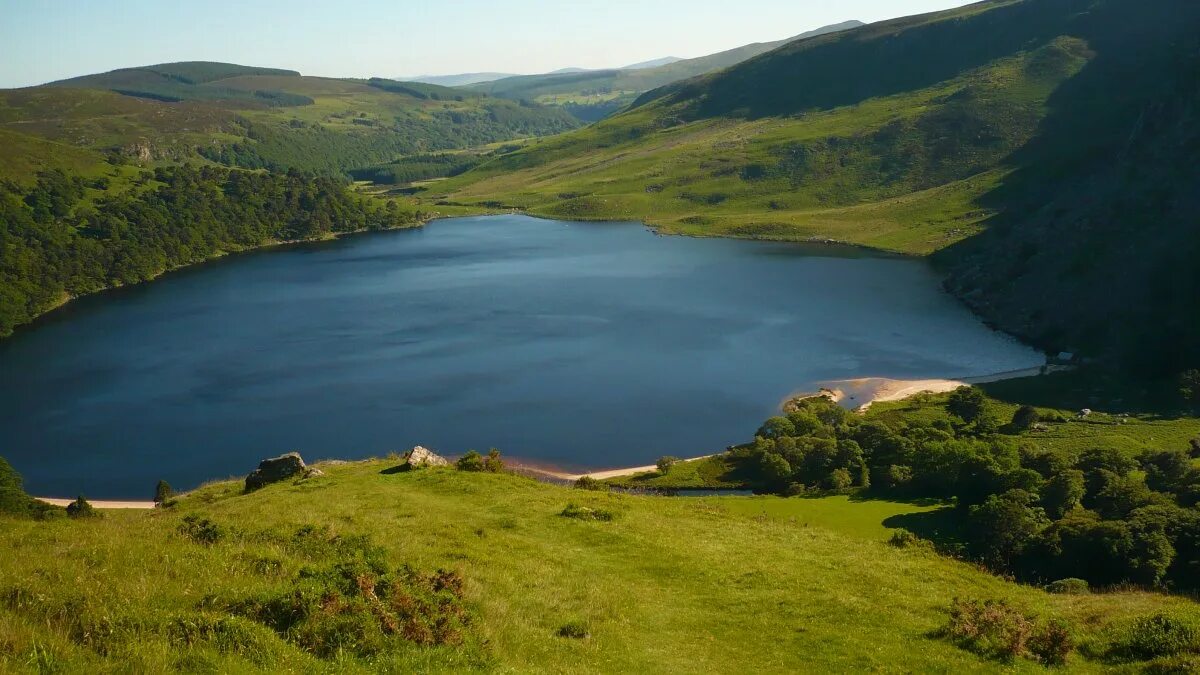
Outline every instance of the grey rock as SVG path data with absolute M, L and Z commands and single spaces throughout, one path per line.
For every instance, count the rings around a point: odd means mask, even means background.
M 450 461 L 421 446 L 416 446 L 406 454 L 402 466 L 408 469 L 422 468 L 444 466 L 450 466 Z
M 306 466 L 299 453 L 293 452 L 274 458 L 263 460 L 257 469 L 248 475 L 245 480 L 245 488 L 247 492 L 259 489 L 268 484 L 285 480 L 302 473 L 306 471 Z

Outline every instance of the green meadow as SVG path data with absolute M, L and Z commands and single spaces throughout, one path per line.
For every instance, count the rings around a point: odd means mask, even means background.
M 7 553 L 0 565 L 0 668 L 16 672 L 205 671 L 399 671 L 644 672 L 856 670 L 911 671 L 1030 671 L 1042 668 L 1027 658 L 997 663 L 939 637 L 954 597 L 1006 601 L 1031 616 L 1061 618 L 1076 626 L 1079 649 L 1068 665 L 1084 672 L 1119 664 L 1112 651 L 1136 617 L 1157 611 L 1200 621 L 1193 602 L 1146 591 L 1060 596 L 1011 582 L 922 548 L 890 547 L 886 519 L 929 507 L 832 497 L 820 499 L 733 497 L 691 499 L 600 493 L 546 485 L 515 476 L 437 469 L 395 474 L 392 460 L 320 465 L 327 475 L 243 494 L 240 482 L 216 482 L 154 512 L 106 512 L 102 518 L 2 522 L 0 541 Z M 369 559 L 424 575 L 451 570 L 462 578 L 463 628 L 445 644 L 420 645 L 404 639 L 373 640 L 355 621 L 373 624 L 373 615 L 339 614 L 332 590 L 320 606 L 334 628 L 309 621 L 286 631 L 253 611 L 265 598 L 292 598 L 325 571 Z M 612 521 L 586 521 L 559 515 L 570 503 L 612 513 Z M 333 645 L 325 628 L 343 636 Z

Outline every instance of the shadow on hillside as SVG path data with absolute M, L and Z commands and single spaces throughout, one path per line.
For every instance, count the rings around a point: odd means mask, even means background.
M 962 550 L 966 544 L 968 533 L 967 525 L 961 511 L 951 506 L 946 506 L 934 510 L 917 513 L 893 515 L 885 519 L 882 524 L 889 528 L 901 528 L 909 531 L 924 539 L 931 541 L 939 551 L 952 553 Z

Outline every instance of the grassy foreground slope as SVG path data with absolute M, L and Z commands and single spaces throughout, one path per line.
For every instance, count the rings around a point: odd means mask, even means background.
M 544 485 L 520 477 L 437 470 L 393 474 L 389 461 L 323 465 L 325 476 L 242 495 L 240 483 L 215 483 L 155 512 L 110 512 L 100 519 L 2 522 L 0 541 L 7 554 L 0 563 L 0 666 L 7 670 L 229 670 L 369 671 L 709 672 L 827 670 L 949 671 L 1039 668 L 1028 660 L 996 665 L 935 636 L 954 596 L 1007 600 L 1035 616 L 1063 618 L 1080 627 L 1081 650 L 1100 659 L 1136 616 L 1163 610 L 1195 619 L 1195 604 L 1154 594 L 1053 595 L 1011 583 L 921 549 L 896 549 L 885 544 L 883 526 L 857 524 L 850 533 L 838 530 L 859 505 L 850 502 L 747 498 L 678 499 L 595 493 Z M 436 606 L 453 630 L 408 633 L 410 638 L 369 639 L 384 617 L 404 617 L 421 598 L 419 578 L 447 569 Z M 559 515 L 569 502 L 614 513 L 612 522 L 588 522 Z M 412 567 L 385 586 L 370 564 Z M 347 610 L 365 597 L 400 603 L 357 614 Z M 1071 663 L 1079 670 L 1095 670 L 1106 663 L 1076 654 Z M 297 608 L 309 608 L 308 620 L 285 630 Z M 884 503 L 868 517 L 911 508 Z

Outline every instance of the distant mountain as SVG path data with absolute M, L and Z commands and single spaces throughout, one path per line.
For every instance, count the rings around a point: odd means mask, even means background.
M 489 97 L 481 93 L 431 84 L 375 78 L 364 80 L 302 76 L 298 71 L 212 62 L 181 62 L 122 69 L 67 79 L 36 87 L 0 91 L 0 127 L 6 152 L 0 154 L 0 177 L 26 184 L 37 170 L 59 167 L 72 173 L 112 156 L 143 163 L 181 161 L 202 158 L 219 163 L 249 168 L 302 169 L 336 174 L 389 161 L 405 155 L 455 149 L 523 137 L 551 134 L 577 127 L 579 122 L 561 110 Z
M 559 69 L 550 72 L 549 75 L 571 74 L 578 73 L 591 72 L 590 70 L 578 67 L 567 67 Z
M 584 121 L 598 120 L 628 105 L 640 94 L 674 82 L 728 67 L 791 42 L 850 29 L 864 25 L 858 21 L 849 21 L 809 31 L 785 40 L 748 45 L 698 58 L 675 60 L 660 65 L 638 64 L 622 69 L 591 70 L 569 69 L 541 75 L 516 76 L 469 86 L 474 90 L 506 98 L 535 100 L 550 105 L 560 105 Z
M 402 81 L 411 81 L 450 87 L 464 86 L 497 80 L 517 76 L 511 73 L 479 72 L 436 76 L 432 75 L 427 75 L 409 78 L 399 77 L 394 79 Z
M 621 70 L 638 70 L 668 65 L 685 59 L 678 57 L 670 56 L 628 65 L 621 68 Z
M 1190 0 L 989 0 L 948 11 L 899 19 L 788 43 L 731 67 L 652 90 L 619 115 L 487 163 L 438 186 L 438 198 L 458 203 L 499 202 L 552 218 L 645 220 L 669 232 L 756 238 L 836 240 L 918 254 L 933 254 L 947 274 L 946 286 L 989 321 L 1044 348 L 1112 358 L 1143 373 L 1168 373 L 1200 366 L 1200 131 L 1200 3 Z M 657 70 L 610 73 L 605 86 L 635 88 L 628 76 Z M 552 82 L 526 82 L 528 92 L 552 91 Z M 598 87 L 596 80 L 577 78 L 570 87 Z

